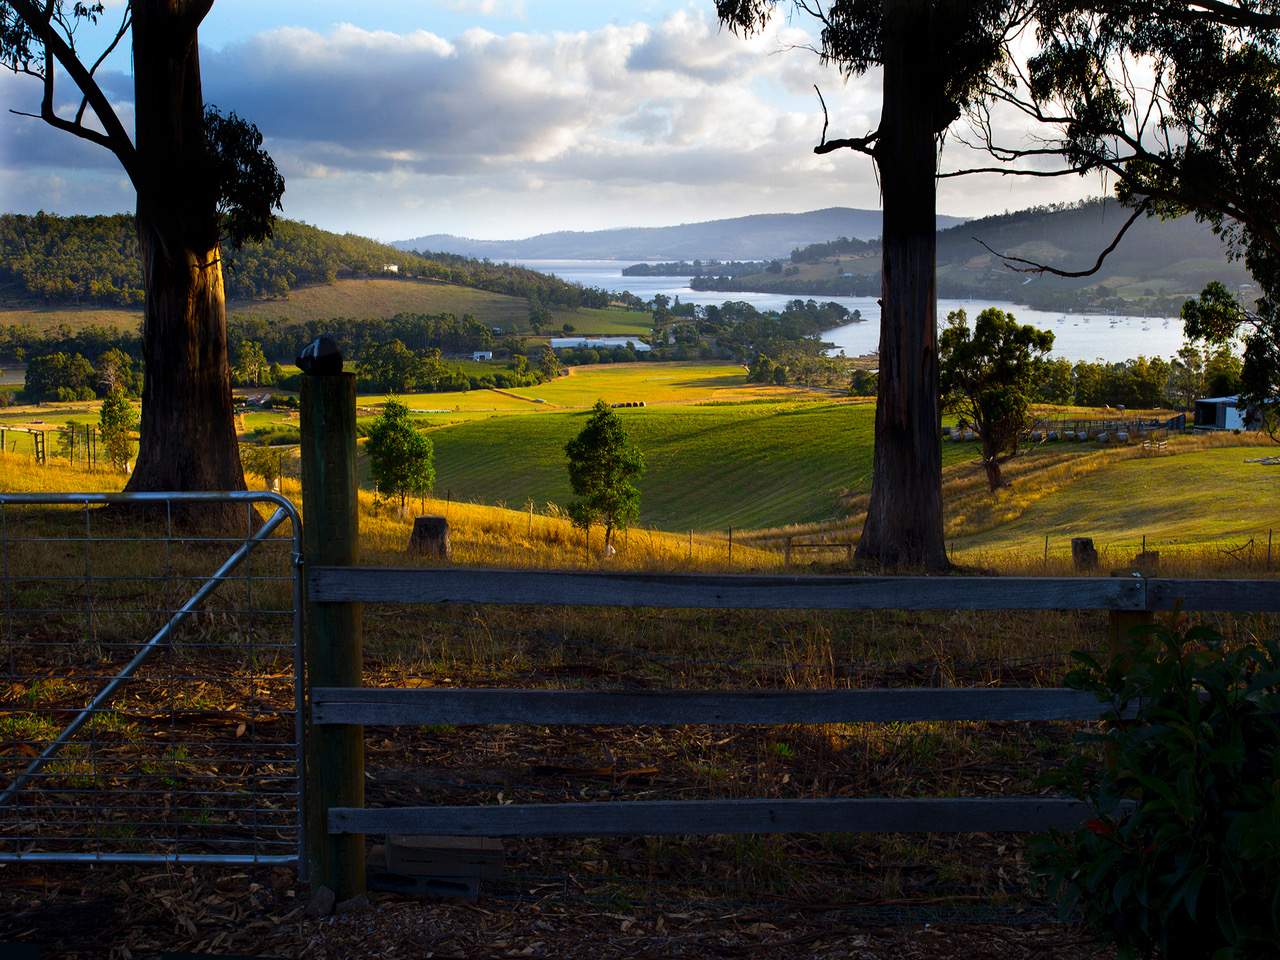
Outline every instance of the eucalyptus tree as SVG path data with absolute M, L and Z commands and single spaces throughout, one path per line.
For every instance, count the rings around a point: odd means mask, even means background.
M 1188 335 L 1221 345 L 1238 335 L 1245 341 L 1245 397 L 1273 408 L 1280 397 L 1280 136 L 1280 5 L 1273 0 L 1039 0 L 1036 13 L 1040 51 L 1028 60 L 1025 71 L 998 91 L 997 98 L 1054 133 L 1032 148 L 996 144 L 989 125 L 985 144 L 1005 162 L 1052 154 L 1065 161 L 1054 173 L 1103 174 L 1114 182 L 1118 198 L 1133 209 L 1120 234 L 1139 216 L 1192 214 L 1209 225 L 1245 263 L 1262 293 L 1251 307 L 1235 292 L 1213 284 L 1183 310 Z M 1098 270 L 1114 241 L 1093 266 L 1070 272 L 1011 257 L 1020 269 L 1080 276 Z
M 144 381 L 139 454 L 126 490 L 243 490 L 245 483 L 237 448 L 230 384 L 221 244 L 226 239 L 236 245 L 269 237 L 285 183 L 262 146 L 258 128 L 231 113 L 225 116 L 203 102 L 197 31 L 214 0 L 129 0 L 102 49 L 87 57 L 77 44 L 85 26 L 105 15 L 104 3 L 49 0 L 0 0 L 0 63 L 34 80 L 41 93 L 35 112 L 15 111 L 112 152 L 137 190 L 136 223 L 141 252 L 145 298 L 143 328 Z M 105 62 L 126 42 L 131 46 L 134 82 L 132 137 L 96 77 Z M 71 84 L 75 98 L 55 94 L 55 82 Z M 60 112 L 59 103 L 79 101 L 73 112 Z
M 815 19 L 821 27 L 819 56 L 850 78 L 882 67 L 883 98 L 879 125 L 864 136 L 827 140 L 825 127 L 816 154 L 847 148 L 872 158 L 878 172 L 883 210 L 881 317 L 877 406 L 870 504 L 857 551 L 858 558 L 891 567 L 918 566 L 939 570 L 949 567 L 943 534 L 936 287 L 936 185 L 940 147 L 950 127 L 968 110 L 977 109 L 1010 74 L 1010 46 L 1028 25 L 1032 0 L 833 0 L 826 4 L 811 0 L 716 0 L 717 15 L 730 28 L 747 34 L 760 31 L 780 4 Z
M 989 307 L 978 314 L 970 331 L 964 309 L 951 312 L 940 339 L 942 399 L 946 408 L 961 415 L 977 428 L 988 482 L 992 492 L 1005 485 L 1000 465 L 1017 454 L 1021 436 L 1034 421 L 1029 414 L 1034 390 L 1046 371 L 1045 355 L 1052 349 L 1054 334 L 1029 325 L 1019 325 L 1012 314 Z

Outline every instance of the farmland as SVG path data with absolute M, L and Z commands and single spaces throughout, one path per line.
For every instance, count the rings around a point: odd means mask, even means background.
M 226 315 L 256 316 L 273 322 L 287 318 L 295 321 L 324 320 L 335 317 L 392 317 L 399 313 L 474 315 L 486 325 L 501 327 L 504 332 L 532 336 L 528 302 L 522 298 L 436 281 L 363 277 L 295 288 L 286 299 L 227 300 Z M 75 332 L 92 325 L 135 331 L 141 327 L 141 309 L 57 304 L 48 306 L 25 305 L 0 309 L 0 325 L 28 325 L 43 334 L 65 325 Z M 570 323 L 579 334 L 634 336 L 647 335 L 652 322 L 648 313 L 621 310 L 582 308 L 575 310 L 552 307 L 556 325 Z
M 580 428 L 594 400 L 639 404 L 616 411 L 648 462 L 642 482 L 641 527 L 722 535 L 731 526 L 739 539 L 778 549 L 782 533 L 833 532 L 845 542 L 856 535 L 869 486 L 874 406 L 826 390 L 746 384 L 744 369 L 730 363 L 613 364 L 573 368 L 572 373 L 536 387 L 411 395 L 405 398 L 435 445 L 436 495 L 442 499 L 542 513 L 571 499 L 562 447 Z M 948 545 L 959 557 L 998 567 L 998 556 L 1044 557 L 1047 536 L 1051 554 L 1062 555 L 1073 536 L 1087 536 L 1137 552 L 1145 536 L 1152 548 L 1226 550 L 1253 539 L 1255 552 L 1265 554 L 1270 518 L 1280 513 L 1280 494 L 1267 466 L 1244 462 L 1270 454 L 1275 447 L 1257 437 L 1222 435 L 1176 438 L 1161 456 L 1144 456 L 1137 445 L 1107 450 L 1092 444 L 1044 444 L 1006 465 L 1011 486 L 993 495 L 986 489 L 972 444 L 945 444 L 944 492 Z M 83 425 L 97 421 L 97 403 L 14 407 L 0 414 L 0 426 L 32 425 L 49 431 L 69 421 Z M 241 438 L 252 443 L 274 430 L 297 428 L 296 411 L 247 409 L 240 419 Z M 37 470 L 27 460 L 33 451 L 29 434 L 9 432 L 10 470 Z M 385 396 L 362 396 L 358 415 L 366 422 L 377 416 Z M 1210 509 L 1193 491 L 1223 491 Z

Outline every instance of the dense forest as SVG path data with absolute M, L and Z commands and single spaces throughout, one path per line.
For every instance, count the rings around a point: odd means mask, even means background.
M 272 239 L 238 249 L 224 248 L 226 293 L 229 299 L 286 298 L 293 287 L 334 282 L 339 278 L 377 275 L 432 279 L 528 299 L 535 304 L 568 308 L 608 306 L 610 298 L 606 291 L 584 287 L 524 268 L 449 254 L 405 252 L 357 235 L 331 233 L 297 221 L 278 220 Z M 0 303 L 14 304 L 28 302 L 136 306 L 142 303 L 141 265 L 133 215 L 63 217 L 40 213 L 33 216 L 0 214 Z
M 720 277 L 727 276 L 732 277 L 765 272 L 772 264 L 780 261 L 730 261 L 726 262 L 713 259 L 706 260 L 696 259 L 692 261 L 681 261 L 662 263 L 640 263 L 627 266 L 621 270 L 622 276 L 690 276 L 694 277 L 709 276 Z

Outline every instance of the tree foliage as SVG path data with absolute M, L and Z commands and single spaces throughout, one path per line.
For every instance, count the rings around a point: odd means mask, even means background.
M 0 4 L 0 62 L 37 82 L 41 92 L 39 113 L 27 115 L 113 153 L 137 193 L 136 221 L 143 280 L 143 399 L 138 462 L 127 487 L 130 491 L 244 489 L 230 387 L 221 250 L 223 238 L 234 244 L 269 235 L 284 186 L 256 128 L 232 114 L 225 118 L 202 102 L 198 31 L 213 0 L 128 0 L 117 26 L 96 58 L 86 57 L 77 45 L 78 28 L 105 15 L 104 3 L 4 0 Z M 130 47 L 133 79 L 132 136 L 99 80 L 98 71 L 126 38 Z M 230 508 L 206 513 L 205 521 L 233 523 Z M 59 95 L 55 88 L 68 82 L 76 95 Z
M 1037 10 L 1042 49 L 1028 64 L 1025 87 L 1007 85 L 1002 98 L 1038 121 L 1058 127 L 1047 148 L 1060 152 L 1070 170 L 1086 174 L 1101 172 L 1114 179 L 1117 197 L 1135 210 L 1129 222 L 1144 213 L 1168 218 L 1189 212 L 1211 225 L 1255 279 L 1263 294 L 1251 310 L 1218 283 L 1209 284 L 1199 300 L 1184 308 L 1189 333 L 1220 345 L 1237 333 L 1245 340 L 1245 392 L 1258 403 L 1280 400 L 1280 217 L 1280 10 L 1272 1 L 1229 0 L 1047 0 Z M 1006 157 L 1039 155 L 1046 147 L 996 151 Z M 1132 80 L 1138 72 L 1148 75 L 1140 84 Z
M 134 409 L 121 387 L 116 386 L 109 391 L 101 406 L 99 424 L 101 434 L 108 458 L 116 470 L 122 472 L 126 471 L 134 450 L 132 435 L 136 420 Z
M 567 510 L 575 525 L 587 532 L 593 523 L 600 522 L 605 526 L 605 547 L 609 547 L 614 529 L 623 529 L 639 516 L 640 495 L 633 482 L 643 474 L 645 465 L 642 453 L 630 443 L 623 422 L 603 400 L 597 400 L 587 424 L 577 436 L 566 443 L 565 450 L 571 487 L 578 498 L 567 505 Z
M 1054 334 L 1029 325 L 1019 325 L 1013 316 L 993 307 L 979 313 L 970 332 L 964 309 L 952 312 L 948 317 L 948 325 L 940 337 L 940 379 L 944 408 L 959 413 L 977 429 L 982 445 L 982 457 L 991 491 L 1003 486 L 1000 464 L 1017 453 L 1020 435 L 1030 427 L 1029 413 L 1033 388 L 1043 371 L 1043 355 L 1053 348 Z
M 267 490 L 274 490 L 277 480 L 283 475 L 285 452 L 266 443 L 254 445 L 244 445 L 241 449 L 241 456 L 245 471 L 261 477 Z
M 1212 628 L 1200 626 L 1181 632 L 1177 619 L 1151 633 L 1134 635 L 1109 663 L 1077 652 L 1082 667 L 1068 675 L 1067 686 L 1093 692 L 1104 707 L 1103 724 L 1076 738 L 1085 747 L 1043 785 L 1070 792 L 1094 814 L 1072 834 L 1053 830 L 1028 842 L 1029 862 L 1060 905 L 1063 917 L 1082 915 L 1100 936 L 1115 942 L 1122 958 L 1160 956 L 1169 960 L 1255 960 L 1274 957 L 1280 937 L 1280 904 L 1274 879 L 1280 871 L 1280 795 L 1276 781 L 1280 744 L 1280 648 L 1275 641 L 1229 648 Z
M 402 511 L 410 495 L 426 495 L 434 485 L 433 445 L 430 439 L 413 425 L 408 407 L 395 397 L 390 397 L 385 403 L 382 414 L 375 420 L 366 443 L 366 451 L 370 461 L 370 475 L 377 484 L 381 496 L 398 496 Z
M 93 365 L 80 354 L 72 355 L 59 351 L 51 354 L 32 358 L 29 362 L 25 373 L 24 392 L 30 402 L 89 400 L 95 396 L 93 385 L 95 378 Z

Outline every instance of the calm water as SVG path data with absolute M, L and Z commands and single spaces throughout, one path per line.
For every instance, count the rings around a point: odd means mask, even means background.
M 954 309 L 963 308 L 971 321 L 982 310 L 992 306 L 1011 313 L 1020 321 L 1055 333 L 1054 355 L 1072 361 L 1122 361 L 1139 356 L 1172 358 L 1184 343 L 1181 319 L 1125 317 L 1102 314 L 1063 314 L 1044 312 L 1005 302 L 940 300 L 937 308 L 941 324 Z M 616 291 L 628 291 L 647 300 L 660 293 L 700 305 L 718 305 L 728 300 L 745 301 L 762 310 L 783 308 L 795 295 L 723 292 L 695 292 L 688 287 L 689 277 L 623 277 L 621 271 L 628 261 L 592 260 L 525 260 L 522 265 L 569 281 Z M 814 297 L 821 302 L 834 300 L 851 310 L 859 310 L 864 320 L 825 332 L 824 338 L 851 357 L 875 352 L 879 343 L 879 305 L 874 297 Z

